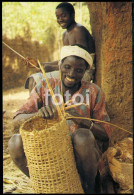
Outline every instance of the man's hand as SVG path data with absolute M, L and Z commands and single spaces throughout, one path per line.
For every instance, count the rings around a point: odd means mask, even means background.
M 45 71 L 46 72 L 58 71 L 59 70 L 59 66 L 57 65 L 52 65 L 47 63 L 43 63 Z
M 35 67 L 38 67 L 39 68 L 39 64 L 37 63 L 37 61 L 32 58 L 26 57 L 24 61 L 26 65 L 31 68 L 35 68 Z M 32 64 L 34 64 L 32 65 Z M 34 66 L 33 66 L 34 65 Z
M 72 119 L 74 118 L 70 119 L 72 120 L 81 127 L 90 128 L 91 124 L 91 120 L 83 119 L 74 119 L 76 118 Z M 75 108 L 71 108 L 67 110 L 66 111 L 66 112 L 73 116 L 77 117 L 81 117 L 85 118 L 79 114 Z
M 57 111 L 56 106 L 52 105 L 53 106 L 49 106 L 41 107 L 43 108 L 39 109 L 38 114 L 42 117 L 48 119 L 57 118 L 58 114 Z

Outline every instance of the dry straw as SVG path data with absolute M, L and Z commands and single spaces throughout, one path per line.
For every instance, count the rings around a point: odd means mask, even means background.
M 33 117 L 23 123 L 20 128 L 20 133 L 22 137 L 23 142 L 24 150 L 27 160 L 27 164 L 33 189 L 34 189 L 35 193 L 71 193 L 75 194 L 84 193 L 81 184 L 80 177 L 77 171 L 76 164 L 74 156 L 72 143 L 65 117 L 61 110 L 57 104 L 58 115 L 58 119 L 51 119 L 47 120 L 38 116 Z M 44 70 L 40 65 L 48 86 L 50 90 L 51 95 L 53 95 L 53 92 L 47 80 Z M 56 102 L 56 99 L 53 100 Z

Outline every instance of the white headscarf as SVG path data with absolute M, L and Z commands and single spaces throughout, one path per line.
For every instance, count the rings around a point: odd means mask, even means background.
M 89 64 L 90 68 L 92 67 L 93 63 L 93 59 L 95 54 L 94 53 L 90 54 L 84 49 L 79 47 L 80 46 L 74 46 L 68 45 L 70 46 L 63 46 L 61 49 L 60 60 L 64 59 L 65 57 L 72 56 L 77 56 L 82 58 Z

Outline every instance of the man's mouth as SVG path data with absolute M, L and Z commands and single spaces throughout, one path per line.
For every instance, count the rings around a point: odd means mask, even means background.
M 70 82 L 74 82 L 75 80 L 75 79 L 67 77 L 65 78 Z
M 63 22 L 58 24 L 60 24 L 60 26 L 65 26 L 67 24 Z

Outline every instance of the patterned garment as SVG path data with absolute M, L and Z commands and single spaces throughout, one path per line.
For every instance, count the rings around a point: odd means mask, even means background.
M 79 115 L 83 117 L 83 116 L 108 122 L 110 121 L 110 119 L 107 113 L 105 106 L 105 95 L 101 89 L 96 84 L 83 81 L 81 81 L 81 86 L 80 88 L 71 98 L 68 105 L 73 105 L 76 103 L 83 102 L 84 104 L 75 107 Z M 45 81 L 45 79 L 44 78 L 40 84 L 39 82 L 31 92 L 30 96 L 27 100 L 25 104 L 15 113 L 14 117 L 18 115 L 19 114 L 27 114 L 37 112 L 41 107 L 46 105 L 47 103 L 52 106 L 52 100 L 49 91 L 49 89 Z M 60 79 L 56 79 L 52 78 L 48 80 L 53 90 L 54 94 L 61 94 L 61 84 Z M 67 120 L 67 123 L 69 127 L 70 132 L 73 133 L 78 127 L 79 126 L 72 121 L 73 120 Z M 110 137 L 111 133 L 112 133 L 112 129 L 110 125 L 104 123 L 100 123 L 105 129 L 109 137 Z M 59 97 L 60 96 L 56 95 L 55 96 L 58 102 L 59 101 Z M 98 123 L 100 122 L 96 122 L 94 123 Z
M 39 82 L 41 82 L 42 79 L 44 79 L 44 77 L 42 73 L 40 72 L 33 74 L 28 77 L 25 82 L 25 86 L 24 84 L 25 89 L 28 89 L 29 87 L 29 79 L 32 78 L 33 78 L 36 84 Z M 52 77 L 56 78 L 60 78 L 60 76 L 59 71 L 54 71 L 46 73 L 47 78 L 54 78 Z

